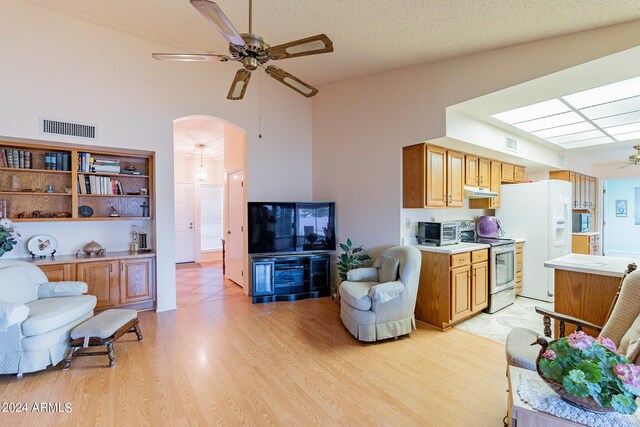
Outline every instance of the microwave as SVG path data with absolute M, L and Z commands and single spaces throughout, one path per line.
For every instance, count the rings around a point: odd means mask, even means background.
M 460 243 L 460 226 L 459 222 L 449 221 L 451 222 L 418 222 L 418 233 L 416 237 L 419 244 L 424 244 L 440 246 L 455 244 Z
M 572 213 L 572 232 L 575 233 L 586 232 L 590 231 L 591 227 L 591 214 L 585 213 Z

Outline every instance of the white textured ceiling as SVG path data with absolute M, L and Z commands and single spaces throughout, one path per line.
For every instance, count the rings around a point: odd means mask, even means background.
M 317 85 L 347 78 L 506 46 L 633 20 L 640 19 L 640 1 L 610 0 L 400 0 L 393 1 L 362 0 L 254 0 L 253 32 L 262 36 L 273 45 L 321 33 L 327 34 L 334 43 L 334 53 L 280 61 L 279 66 L 311 84 Z M 178 52 L 227 53 L 228 44 L 187 0 L 24 0 L 36 5 L 173 46 Z M 248 0 L 218 0 L 219 5 L 240 33 L 248 31 Z M 233 66 L 228 64 L 212 63 L 212 67 Z
M 174 123 L 174 152 L 176 156 L 183 157 L 200 157 L 200 151 L 199 144 L 205 145 L 203 152 L 203 157 L 217 161 L 224 161 L 224 123 L 219 120 L 203 117 L 194 117 L 176 120 Z

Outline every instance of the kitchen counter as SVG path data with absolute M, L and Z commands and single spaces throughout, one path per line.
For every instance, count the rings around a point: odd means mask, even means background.
M 574 254 L 570 254 L 548 261 L 544 263 L 544 267 L 581 273 L 593 274 L 603 276 L 608 276 L 621 278 L 629 263 L 634 262 L 640 265 L 640 260 L 635 260 L 624 258 L 592 255 Z
M 589 232 L 582 232 L 572 233 L 572 235 L 577 236 L 591 236 L 598 235 L 602 234 L 598 231 L 591 231 Z
M 505 236 L 500 238 L 506 239 L 510 239 L 515 240 L 515 243 L 524 243 L 525 241 L 525 239 L 516 237 Z
M 488 244 L 470 243 L 462 242 L 457 244 L 451 245 L 440 246 L 426 245 L 413 245 L 418 249 L 422 251 L 431 252 L 452 254 L 456 254 L 460 253 L 473 251 L 477 250 L 486 249 L 490 247 Z

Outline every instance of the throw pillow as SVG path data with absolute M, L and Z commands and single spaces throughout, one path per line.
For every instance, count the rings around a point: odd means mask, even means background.
M 398 274 L 399 261 L 397 258 L 386 256 L 381 256 L 382 260 L 380 269 L 379 278 L 380 283 L 392 282 L 397 280 Z
M 620 342 L 619 349 L 622 353 L 626 355 L 629 360 L 634 363 L 640 352 L 640 315 L 634 322 L 627 332 L 625 333 Z

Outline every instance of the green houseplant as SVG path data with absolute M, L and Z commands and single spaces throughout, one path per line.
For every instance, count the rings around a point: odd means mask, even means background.
M 616 345 L 608 338 L 600 337 L 596 339 L 580 331 L 550 343 L 538 341 L 543 347 L 537 361 L 538 373 L 562 398 L 577 406 L 596 412 L 616 411 L 622 414 L 633 414 L 637 408 L 635 400 L 640 394 L 640 366 L 633 365 L 626 357 L 617 353 Z
M 346 243 L 340 243 L 339 245 L 343 252 L 339 257 L 337 265 L 341 282 L 347 280 L 347 272 L 351 270 L 362 266 L 363 261 L 371 260 L 370 256 L 366 254 L 362 246 L 353 247 L 351 240 L 348 237 Z
M 17 238 L 21 236 L 15 230 L 13 226 L 12 221 L 7 218 L 2 218 L 0 221 L 0 257 L 4 255 L 6 252 L 10 252 L 17 243 Z

